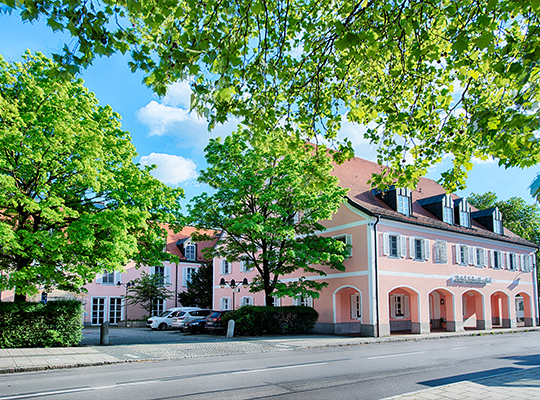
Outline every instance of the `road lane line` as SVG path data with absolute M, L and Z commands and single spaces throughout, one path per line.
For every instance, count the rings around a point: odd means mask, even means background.
M 0 397 L 0 400 L 10 400 L 26 398 L 30 398 L 48 396 L 62 394 L 82 392 L 97 390 L 110 389 L 129 386 L 151 384 L 155 383 L 159 383 L 161 381 L 155 380 L 153 381 L 144 381 L 134 382 L 104 386 L 94 387 L 89 387 L 69 389 L 59 390 L 44 392 L 38 392 L 32 393 L 22 394 Z
M 450 349 L 453 350 L 457 350 L 469 348 L 465 346 L 461 346 L 463 347 L 457 347 Z
M 427 353 L 424 351 L 419 351 L 421 352 L 417 352 L 403 353 L 395 354 L 379 356 L 367 357 L 367 359 L 376 359 L 385 358 L 396 357 L 412 355 Z
M 308 367 L 324 365 L 329 364 L 326 362 L 321 362 L 323 363 L 303 364 L 295 365 L 279 367 L 271 367 L 262 369 L 250 370 L 234 372 L 231 374 L 243 374 L 259 372 L 268 372 L 277 370 L 288 369 L 297 368 Z

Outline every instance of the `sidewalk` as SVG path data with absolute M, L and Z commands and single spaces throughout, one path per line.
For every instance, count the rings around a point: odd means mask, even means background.
M 155 361 L 173 359 L 207 357 L 240 354 L 287 351 L 313 348 L 353 346 L 376 343 L 425 340 L 463 336 L 473 336 L 485 334 L 508 334 L 525 331 L 540 331 L 540 327 L 532 328 L 516 328 L 491 331 L 441 332 L 424 335 L 399 335 L 377 338 L 317 335 L 258 337 L 241 337 L 230 339 L 221 336 L 207 335 L 185 335 L 170 331 L 155 332 L 142 329 L 138 332 L 133 328 L 121 328 L 111 329 L 111 346 L 97 346 L 99 339 L 99 328 L 85 328 L 83 332 L 85 336 L 82 347 L 61 348 L 0 349 L 0 374 L 50 369 L 69 368 L 127 362 Z M 496 399 L 532 399 L 540 398 L 540 367 L 533 367 L 516 372 L 468 381 L 453 383 L 395 397 L 391 399 L 479 399 L 483 398 Z M 125 337 L 133 338 L 139 334 L 139 340 L 126 344 Z

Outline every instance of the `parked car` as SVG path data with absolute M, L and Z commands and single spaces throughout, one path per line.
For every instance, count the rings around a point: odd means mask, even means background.
M 154 316 L 148 319 L 146 323 L 146 327 L 150 328 L 153 330 L 163 330 L 171 327 L 172 322 L 173 318 L 173 314 L 178 311 L 185 310 L 191 310 L 195 308 L 191 307 L 176 307 L 167 310 L 163 312 L 157 316 Z
M 205 318 L 213 312 L 213 310 L 201 309 L 193 309 L 191 310 L 181 310 L 176 312 L 173 316 L 173 320 L 171 326 L 173 329 L 177 329 L 186 332 L 186 324 L 197 319 Z
M 206 331 L 215 333 L 224 332 L 226 331 L 227 327 L 222 318 L 226 313 L 230 312 L 230 310 L 225 311 L 215 311 L 206 318 L 206 325 L 205 327 Z
M 192 334 L 201 333 L 205 333 L 206 318 L 201 318 L 203 319 L 197 319 L 187 323 L 185 327 L 186 331 Z

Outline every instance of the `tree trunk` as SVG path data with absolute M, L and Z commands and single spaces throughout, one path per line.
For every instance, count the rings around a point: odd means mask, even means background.
M 15 294 L 14 297 L 14 302 L 27 302 L 26 295 L 22 294 Z

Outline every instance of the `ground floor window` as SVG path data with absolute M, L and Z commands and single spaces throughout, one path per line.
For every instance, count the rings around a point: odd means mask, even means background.
M 255 304 L 253 302 L 253 297 L 251 296 L 245 296 L 243 297 L 242 297 L 240 302 L 241 306 L 251 305 Z
M 228 297 L 224 297 L 220 298 L 220 310 L 231 310 L 231 299 Z
M 165 300 L 155 300 L 153 301 L 152 316 L 160 315 L 165 309 Z
M 409 318 L 409 296 L 401 294 L 390 295 L 391 318 Z
M 118 297 L 110 297 L 109 300 L 109 322 L 112 324 L 116 324 L 121 321 L 122 315 L 122 298 Z
M 354 293 L 350 295 L 351 313 L 351 319 L 356 320 L 362 319 L 361 318 L 361 295 L 358 293 Z
M 105 302 L 106 298 L 104 297 L 96 297 L 92 298 L 92 309 L 91 314 L 92 320 L 91 318 L 92 325 L 101 325 L 105 320 Z
M 297 298 L 294 298 L 293 301 L 293 305 L 300 306 L 304 306 L 313 307 L 313 298 L 308 296 L 301 296 Z

